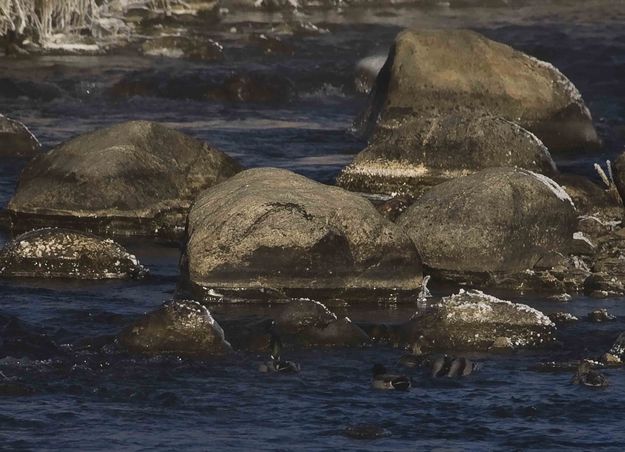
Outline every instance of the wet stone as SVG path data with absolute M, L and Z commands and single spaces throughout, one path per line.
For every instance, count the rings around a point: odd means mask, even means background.
M 455 110 L 458 106 L 475 111 L 487 111 L 491 114 L 513 121 L 533 133 L 552 151 L 598 147 L 600 141 L 593 126 L 591 115 L 576 87 L 552 65 L 517 51 L 506 45 L 490 40 L 475 32 L 466 30 L 405 30 L 398 34 L 390 51 L 388 59 L 377 78 L 370 104 L 362 116 L 361 127 L 367 135 L 378 125 L 385 125 L 399 116 L 422 115 L 426 112 L 430 116 Z
M 196 139 L 157 123 L 145 121 L 130 121 L 79 136 L 32 160 L 21 174 L 16 192 L 8 206 L 14 232 L 18 232 L 44 226 L 55 226 L 84 230 L 103 235 L 134 235 L 176 237 L 182 234 L 191 202 L 199 192 L 237 173 L 241 168 L 239 164 L 223 153 Z
M 147 269 L 142 266 L 135 257 L 118 244 L 109 239 L 100 238 L 94 235 L 70 230 L 49 228 L 36 230 L 20 235 L 5 245 L 0 254 L 0 277 L 9 278 L 57 278 L 80 279 L 108 279 L 141 278 L 147 274 Z
M 0 156 L 5 157 L 30 158 L 38 154 L 41 149 L 41 145 L 37 139 L 27 127 L 23 123 L 0 114 Z
M 555 325 L 546 315 L 526 305 L 501 300 L 478 291 L 461 291 L 457 294 L 444 298 L 439 302 L 431 304 L 423 311 L 419 311 L 405 324 L 399 326 L 399 333 L 403 342 L 410 344 L 420 340 L 425 349 L 447 351 L 467 350 L 472 351 L 484 351 L 495 348 L 515 349 L 547 347 L 553 344 L 555 337 Z
M 611 314 L 605 309 L 601 309 L 590 312 L 587 316 L 587 320 L 591 322 L 598 323 L 606 322 L 615 320 L 617 318 Z
M 267 168 L 246 171 L 200 195 L 191 210 L 187 229 L 188 235 L 182 270 L 193 290 L 203 297 L 210 289 L 238 298 L 264 299 L 297 297 L 303 294 L 320 299 L 350 297 L 355 301 L 382 293 L 414 296 L 420 286 L 422 277 L 418 254 L 409 238 L 399 227 L 382 217 L 366 199 L 336 187 L 321 184 L 286 170 Z
M 174 300 L 166 303 L 156 310 L 147 314 L 142 318 L 122 331 L 118 338 L 120 345 L 130 352 L 149 355 L 172 354 L 176 355 L 201 358 L 228 354 L 231 350 L 231 346 L 225 339 L 223 330 L 210 314 L 208 309 L 196 302 L 183 300 L 179 301 Z

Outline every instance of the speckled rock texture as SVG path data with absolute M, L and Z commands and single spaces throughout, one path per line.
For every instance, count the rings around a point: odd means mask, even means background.
M 532 268 L 559 253 L 566 255 L 572 246 L 573 236 L 577 229 L 577 213 L 567 193 L 552 180 L 543 175 L 516 168 L 496 168 L 481 171 L 472 175 L 448 181 L 431 189 L 415 202 L 398 220 L 398 225 L 402 226 L 415 243 L 425 265 L 443 275 L 447 274 L 452 279 L 462 279 L 462 274 L 485 272 L 502 273 L 522 272 Z
M 58 226 L 104 234 L 163 236 L 182 235 L 187 212 L 194 198 L 200 191 L 220 182 L 237 173 L 241 168 L 233 159 L 201 142 L 184 134 L 156 123 L 141 121 L 131 121 L 79 136 L 32 160 L 21 175 L 16 193 L 7 206 L 15 231 L 26 230 L 41 226 Z
M 461 350 L 484 351 L 494 348 L 518 349 L 544 347 L 553 344 L 556 330 L 555 325 L 546 315 L 526 305 L 502 300 L 478 291 L 461 291 L 457 294 L 443 298 L 438 302 L 430 305 L 423 311 L 417 313 L 405 324 L 400 327 L 400 336 L 404 342 L 421 344 L 424 350 L 444 350 L 457 351 Z
M 432 116 L 460 108 L 481 111 L 513 121 L 535 134 L 552 151 L 597 147 L 600 142 L 593 126 L 591 116 L 575 86 L 552 65 L 529 56 L 506 45 L 492 41 L 475 32 L 466 30 L 429 30 L 419 31 L 405 30 L 397 36 L 388 58 L 377 79 L 370 105 L 363 116 L 361 126 L 368 135 L 377 123 L 382 124 L 413 114 Z
M 251 289 L 266 293 L 270 290 L 283 297 L 303 289 L 307 296 L 316 296 L 311 291 L 328 291 L 347 296 L 349 292 L 364 289 L 368 291 L 400 289 L 412 293 L 419 288 L 422 279 L 420 258 L 409 237 L 398 227 L 381 216 L 368 200 L 339 188 L 324 185 L 283 169 L 261 168 L 246 171 L 202 193 L 193 206 L 189 215 L 186 249 L 183 261 L 183 272 L 194 286 L 219 290 Z
M 123 247 L 109 239 L 100 238 L 93 235 L 64 229 L 39 229 L 20 235 L 5 245 L 0 254 L 0 277 L 15 278 L 60 278 L 83 279 L 105 279 L 138 278 L 142 277 L 148 272 L 138 261 L 135 256 L 127 252 Z
M 223 59 L 223 46 L 217 42 L 211 39 L 207 39 L 191 38 L 187 36 L 159 36 L 143 43 L 142 50 L 145 55 L 175 58 L 183 58 L 202 61 L 217 61 Z
M 546 148 L 536 136 L 511 121 L 495 117 L 466 112 L 432 117 L 420 116 L 409 116 L 404 120 L 386 123 L 377 128 L 367 148 L 358 154 L 350 165 L 345 168 L 337 179 L 337 185 L 353 191 L 372 193 L 419 195 L 432 186 L 453 178 L 470 174 L 489 167 L 513 166 L 527 169 L 552 176 L 556 173 L 556 166 Z
M 12 119 L 0 114 L 0 156 L 5 157 L 28 158 L 32 157 L 38 154 L 41 149 L 41 145 L 37 139 L 25 125 L 18 121 Z
M 131 352 L 148 355 L 171 354 L 194 357 L 202 357 L 228 354 L 231 350 L 231 345 L 225 340 L 223 330 L 213 318 L 207 308 L 194 301 L 184 300 L 180 301 L 169 301 L 153 312 L 149 313 L 132 325 L 128 327 L 119 335 L 118 340 L 121 346 Z

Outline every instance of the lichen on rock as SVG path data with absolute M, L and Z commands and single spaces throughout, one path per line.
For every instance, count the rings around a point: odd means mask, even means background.
M 50 278 L 97 279 L 141 278 L 147 274 L 147 270 L 138 262 L 137 258 L 118 244 L 109 239 L 105 239 L 89 234 L 63 229 L 48 228 L 36 230 L 20 235 L 5 245 L 0 254 L 0 277 L 11 278 Z

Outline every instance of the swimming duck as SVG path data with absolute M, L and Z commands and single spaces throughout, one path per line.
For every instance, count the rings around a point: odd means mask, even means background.
M 295 373 L 300 371 L 300 365 L 292 361 L 283 360 L 281 359 L 282 343 L 280 339 L 277 335 L 273 334 L 271 336 L 270 347 L 272 351 L 269 361 L 260 364 L 259 369 L 262 372 L 266 373 L 270 372 L 285 373 Z
M 410 347 L 410 352 L 401 356 L 399 360 L 399 364 L 409 368 L 419 367 L 425 364 L 428 360 L 428 356 L 423 353 L 421 349 L 421 345 L 419 343 L 415 343 Z
M 432 370 L 431 375 L 433 378 L 445 376 L 451 378 L 462 377 L 470 375 L 475 370 L 478 368 L 477 364 L 468 359 L 463 357 L 455 358 L 445 355 L 434 360 L 432 364 Z
M 377 389 L 392 390 L 407 390 L 411 388 L 411 381 L 408 377 L 401 375 L 389 374 L 384 366 L 380 364 L 375 364 L 373 368 L 373 372 L 372 387 Z
M 598 371 L 592 369 L 591 364 L 587 361 L 583 361 L 578 367 L 574 376 L 573 375 L 572 383 L 586 386 L 591 387 L 599 388 L 608 386 L 608 382 L 606 377 Z

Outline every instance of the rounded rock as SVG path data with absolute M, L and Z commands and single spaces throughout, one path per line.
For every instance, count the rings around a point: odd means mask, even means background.
M 126 328 L 118 337 L 119 343 L 130 352 L 148 355 L 171 354 L 193 357 L 203 357 L 228 354 L 231 350 L 231 345 L 225 340 L 223 330 L 213 318 L 207 308 L 194 301 L 169 301 L 156 310 L 147 314 L 134 324 Z
M 5 245 L 0 254 L 0 277 L 11 278 L 58 278 L 81 279 L 114 279 L 142 277 L 148 272 L 135 257 L 118 244 L 109 239 L 105 239 L 89 234 L 69 230 L 48 228 L 36 230 L 20 235 Z
M 367 148 L 360 152 L 349 166 L 343 170 L 337 180 L 337 184 L 349 190 L 370 193 L 404 193 L 419 195 L 428 188 L 450 179 L 474 173 L 485 168 L 498 167 L 519 167 L 552 176 L 556 173 L 556 166 L 546 148 L 536 136 L 511 121 L 496 117 L 466 112 L 462 114 L 455 113 L 430 117 L 424 116 L 410 117 L 378 127 Z
M 241 167 L 230 157 L 189 136 L 156 123 L 144 121 L 131 121 L 79 136 L 32 160 L 21 175 L 16 193 L 9 203 L 8 210 L 14 228 L 17 232 L 43 226 L 70 227 L 101 234 L 174 236 L 182 234 L 188 209 L 196 195 L 202 190 L 220 182 L 240 171 Z
M 0 156 L 6 157 L 29 158 L 38 154 L 41 149 L 41 144 L 28 128 L 20 122 L 9 118 L 0 114 Z
M 452 279 L 464 275 L 489 272 L 500 273 L 521 272 L 534 267 L 540 260 L 556 253 L 567 254 L 576 231 L 577 215 L 571 199 L 555 182 L 545 176 L 528 171 L 514 168 L 495 168 L 481 171 L 472 175 L 452 180 L 434 187 L 417 200 L 398 220 L 398 225 L 402 226 L 415 243 L 425 265 L 442 275 L 449 275 Z
M 408 236 L 398 227 L 381 216 L 368 200 L 339 188 L 321 184 L 286 170 L 263 168 L 245 171 L 227 181 L 204 192 L 198 197 L 189 214 L 187 242 L 183 270 L 194 287 L 222 291 L 231 289 L 236 293 L 243 289 L 259 292 L 269 292 L 296 297 L 301 293 L 334 296 L 347 296 L 361 291 L 395 292 L 399 288 L 404 292 L 412 293 L 420 287 L 422 276 L 419 256 Z
M 469 30 L 405 30 L 397 35 L 385 64 L 377 78 L 371 103 L 363 117 L 363 125 L 366 132 L 371 131 L 377 122 L 384 123 L 397 117 L 416 113 L 453 111 L 459 106 L 478 111 L 485 111 L 515 122 L 534 133 L 551 151 L 598 146 L 600 141 L 593 126 L 590 113 L 577 89 L 564 75 L 551 65 Z

